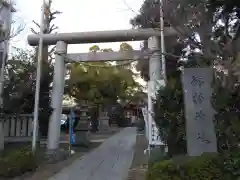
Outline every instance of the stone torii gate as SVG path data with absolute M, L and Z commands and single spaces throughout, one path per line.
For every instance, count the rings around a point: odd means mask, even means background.
M 129 30 L 102 31 L 90 32 L 63 33 L 55 34 L 45 34 L 42 36 L 44 45 L 56 45 L 56 57 L 54 69 L 53 86 L 52 96 L 51 99 L 53 111 L 50 120 L 49 124 L 48 145 L 48 150 L 53 151 L 57 150 L 59 146 L 60 130 L 60 118 L 62 111 L 62 99 L 64 91 L 65 77 L 65 58 L 73 59 L 79 62 L 96 61 L 105 61 L 128 60 L 137 59 L 141 58 L 145 55 L 139 51 L 123 52 L 109 52 L 89 53 L 67 54 L 67 45 L 70 44 L 100 43 L 107 42 L 114 42 L 133 41 L 148 40 L 148 48 L 153 52 L 150 56 L 149 61 L 150 61 L 149 72 L 151 81 L 156 81 L 161 79 L 161 68 L 161 59 L 159 37 L 161 36 L 161 32 L 153 29 L 133 29 Z M 40 35 L 28 35 L 28 43 L 32 46 L 37 46 L 39 42 Z M 169 27 L 164 27 L 164 33 L 165 37 L 173 36 L 177 34 L 173 29 Z

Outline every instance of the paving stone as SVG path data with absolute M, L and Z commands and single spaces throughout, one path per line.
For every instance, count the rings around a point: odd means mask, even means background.
M 78 159 L 72 164 L 64 169 L 53 177 L 48 180 L 123 180 L 127 177 L 128 171 L 131 165 L 134 153 L 134 146 L 136 142 L 136 127 L 129 127 L 124 129 L 110 138 L 104 141 L 102 145 L 96 149 L 82 157 L 83 158 Z

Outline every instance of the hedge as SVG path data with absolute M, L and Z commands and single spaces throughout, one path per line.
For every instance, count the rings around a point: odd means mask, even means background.
M 225 154 L 205 153 L 198 157 L 185 157 L 184 161 L 175 160 L 175 159 L 164 160 L 160 162 L 155 163 L 149 167 L 147 175 L 146 180 L 238 180 L 240 177 L 240 154 L 239 150 L 234 152 Z
M 7 178 L 19 176 L 27 172 L 36 170 L 37 166 L 36 159 L 31 150 L 29 147 L 26 147 L 19 149 L 8 152 L 0 157 L 0 177 L 4 177 Z

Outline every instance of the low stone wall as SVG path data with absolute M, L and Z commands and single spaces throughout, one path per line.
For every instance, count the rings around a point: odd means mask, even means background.
M 3 124 L 3 128 L 4 132 L 5 142 L 14 142 L 31 141 L 32 133 L 32 129 L 33 129 L 32 125 L 33 121 L 33 116 L 34 115 L 30 114 L 10 115 L 2 114 L 0 118 L 0 119 Z

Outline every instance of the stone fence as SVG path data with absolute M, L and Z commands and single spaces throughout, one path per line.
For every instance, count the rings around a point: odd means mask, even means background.
M 32 130 L 33 116 L 32 114 L 28 114 L 12 115 L 8 114 L 10 115 L 1 115 L 0 119 L 3 123 L 4 137 L 5 135 L 5 142 L 18 142 L 31 141 L 32 139 Z

